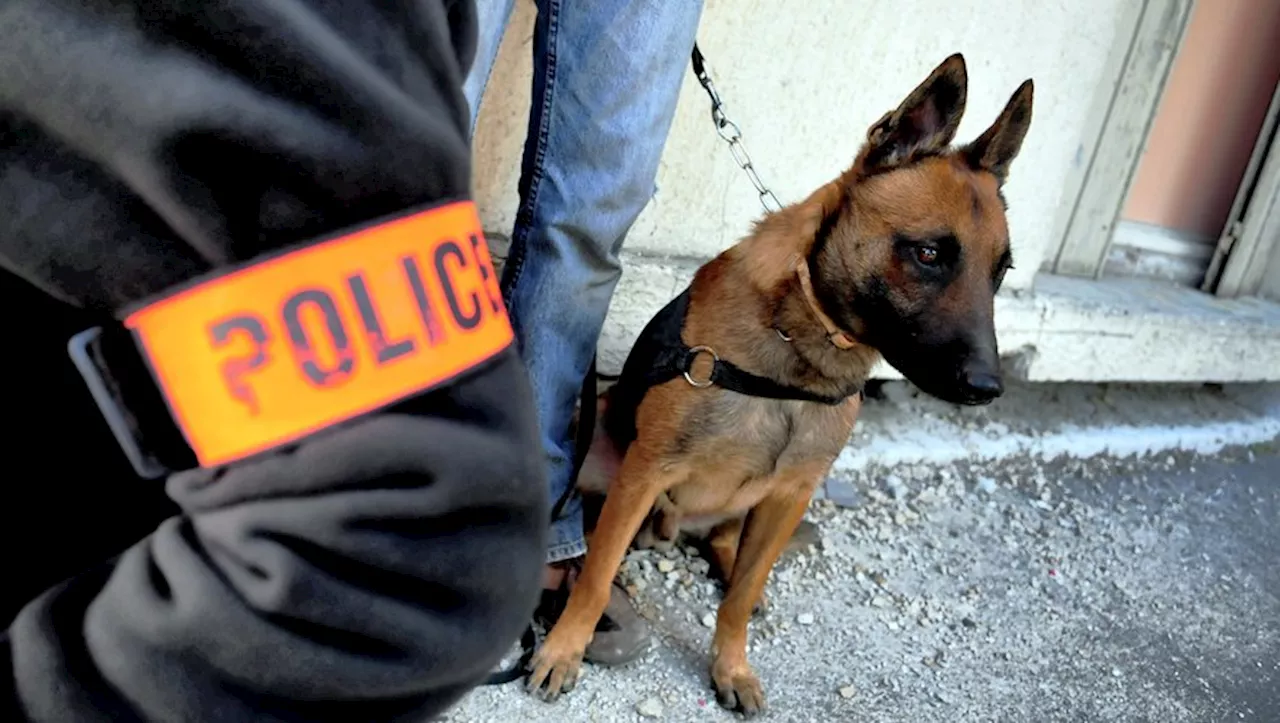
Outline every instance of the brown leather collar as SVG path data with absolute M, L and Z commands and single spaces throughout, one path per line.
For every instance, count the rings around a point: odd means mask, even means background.
M 834 346 L 842 350 L 849 350 L 858 344 L 845 332 L 838 327 L 834 322 L 821 308 L 814 292 L 808 264 L 803 258 L 796 262 L 796 272 L 805 300 L 811 311 L 826 331 L 828 341 Z

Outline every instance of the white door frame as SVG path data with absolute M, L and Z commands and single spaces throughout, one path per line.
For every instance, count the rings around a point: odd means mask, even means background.
M 1085 159 L 1069 179 L 1057 223 L 1059 244 L 1055 253 L 1048 254 L 1043 270 L 1062 275 L 1098 278 L 1102 273 L 1120 213 L 1134 179 L 1173 62 L 1185 33 L 1195 0 L 1119 0 L 1125 3 L 1126 16 L 1103 73 L 1113 81 L 1098 89 L 1078 154 Z
M 1258 294 L 1264 289 L 1279 288 L 1280 280 L 1268 279 L 1268 269 L 1276 266 L 1272 258 L 1280 252 L 1280 158 L 1280 146 L 1277 142 L 1276 130 L 1280 115 L 1280 85 L 1275 90 L 1262 128 L 1228 218 L 1227 225 L 1219 241 L 1202 289 L 1222 297 L 1231 298 Z

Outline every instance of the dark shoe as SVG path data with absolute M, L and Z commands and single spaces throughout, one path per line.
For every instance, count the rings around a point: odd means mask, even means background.
M 609 667 L 626 664 L 639 658 L 648 650 L 651 637 L 649 627 L 636 611 L 625 591 L 615 581 L 610 590 L 610 599 L 596 627 L 593 638 L 586 648 L 583 659 L 594 664 Z M 535 621 L 546 630 L 550 629 L 560 617 L 580 573 L 583 557 L 562 563 L 566 568 L 565 581 L 558 590 L 543 590 L 541 601 L 534 615 Z

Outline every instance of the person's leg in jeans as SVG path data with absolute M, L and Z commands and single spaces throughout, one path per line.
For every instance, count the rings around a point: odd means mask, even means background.
M 573 449 L 570 427 L 576 401 L 596 347 L 610 299 L 622 270 L 617 256 L 628 231 L 655 191 L 654 180 L 694 41 L 702 0 L 594 0 L 590 2 L 539 1 L 534 36 L 533 99 L 519 185 L 520 203 L 501 283 L 523 358 L 531 376 L 553 501 L 571 484 Z M 648 634 L 621 592 L 617 590 L 587 657 L 597 663 L 621 662 L 642 652 Z M 513 0 L 478 0 L 481 33 L 476 62 L 464 87 L 475 116 Z M 581 505 L 574 500 L 553 524 L 547 557 L 550 587 L 559 587 L 558 574 L 586 552 Z

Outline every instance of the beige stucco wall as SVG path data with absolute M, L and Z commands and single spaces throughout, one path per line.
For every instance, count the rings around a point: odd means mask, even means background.
M 969 112 L 959 136 L 963 142 L 983 131 L 1024 77 L 1037 81 L 1035 118 L 1007 190 L 1017 266 L 997 303 L 996 323 L 1002 350 L 1017 357 L 1012 365 L 1020 376 L 1037 381 L 1222 381 L 1280 379 L 1280 369 L 1272 361 L 1280 348 L 1280 311 L 1240 301 L 1211 299 L 1182 288 L 1040 276 L 1033 295 L 1015 292 L 1029 287 L 1046 253 L 1057 251 L 1056 222 L 1062 219 L 1064 187 L 1084 160 L 1083 137 L 1100 92 L 1108 96 L 1117 68 L 1105 69 L 1120 26 L 1128 39 L 1136 0 L 790 0 L 708 0 L 698 36 L 734 119 L 741 124 L 758 165 L 784 202 L 799 198 L 841 170 L 853 157 L 869 125 L 894 105 L 951 52 L 964 52 L 970 69 Z M 601 369 L 617 373 L 636 335 L 651 316 L 687 282 L 697 264 L 734 242 L 760 213 L 755 193 L 710 125 L 706 98 L 689 72 L 658 180 L 659 190 L 628 240 L 624 272 L 599 346 Z M 506 233 L 511 226 L 528 103 L 532 2 L 517 0 L 518 10 L 503 46 L 481 112 L 476 141 L 476 194 L 488 229 Z M 896 375 L 883 364 L 877 375 Z
M 1045 250 L 1055 243 L 1053 228 L 1065 178 L 1078 158 L 1080 135 L 1126 0 L 1074 0 L 1066 4 L 1031 0 L 803 0 L 708 0 L 698 35 L 732 117 L 741 125 L 759 169 L 783 201 L 797 200 L 841 170 L 853 158 L 868 126 L 893 106 L 951 52 L 964 52 L 970 71 L 969 105 L 958 139 L 971 140 L 992 121 L 1017 85 L 1029 76 L 1038 84 L 1034 122 L 1007 189 L 1017 268 L 1009 277 L 1010 288 L 1028 287 Z M 658 180 L 658 193 L 629 236 L 627 249 L 645 254 L 711 257 L 740 237 L 760 211 L 754 191 L 733 162 L 709 121 L 707 99 L 689 72 Z M 476 140 L 476 192 L 488 229 L 510 231 L 528 104 L 532 2 L 520 0 L 484 99 Z

